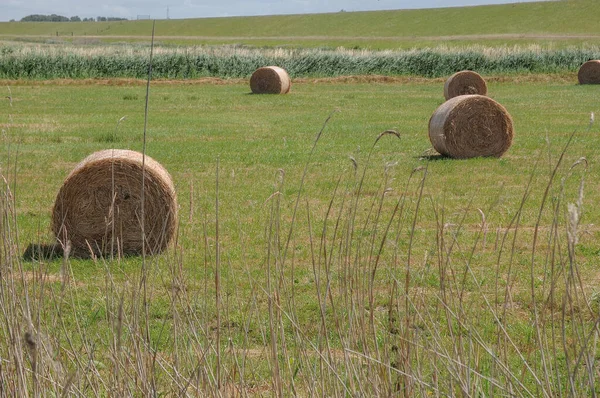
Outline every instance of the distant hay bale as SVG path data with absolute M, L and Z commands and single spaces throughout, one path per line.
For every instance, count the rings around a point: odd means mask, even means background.
M 285 94 L 289 92 L 291 87 L 291 81 L 287 72 L 282 68 L 275 66 L 269 66 L 265 67 L 262 67 L 256 70 L 252 75 L 250 81 L 251 91 L 256 94 Z
M 455 158 L 466 158 L 492 156 L 500 157 L 508 150 L 512 143 L 514 132 L 512 118 L 504 107 L 490 98 L 482 95 L 465 95 L 452 98 L 444 103 L 434 112 L 429 122 L 429 137 L 433 146 L 440 154 Z
M 591 60 L 584 63 L 580 68 L 578 72 L 578 80 L 580 84 L 600 84 L 600 60 Z
M 461 95 L 477 94 L 482 95 L 487 95 L 487 86 L 485 80 L 476 72 L 465 70 L 466 71 L 461 71 L 454 74 L 446 80 L 444 87 L 444 96 L 446 100 Z
M 175 232 L 177 216 L 176 194 L 170 175 L 162 165 L 146 155 L 143 168 L 143 155 L 137 151 L 110 149 L 93 153 L 78 164 L 67 177 L 58 193 L 52 213 L 52 229 L 58 240 L 65 246 L 69 240 L 72 253 L 79 255 L 90 255 L 90 250 L 95 254 L 115 253 L 136 254 L 142 253 L 142 176 L 144 176 L 144 226 L 146 242 L 146 254 L 157 254 L 166 248 Z

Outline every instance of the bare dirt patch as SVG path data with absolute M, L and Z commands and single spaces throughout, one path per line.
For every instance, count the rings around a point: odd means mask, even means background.
M 91 85 L 96 86 L 143 86 L 147 84 L 147 79 L 119 78 L 108 78 L 106 79 L 59 79 L 37 80 L 14 79 L 12 80 L 0 80 L 0 84 L 11 86 L 21 86 L 25 85 L 30 86 L 87 86 Z M 246 83 L 246 79 L 225 79 L 214 77 L 206 77 L 204 78 L 183 80 L 163 79 L 156 79 L 151 81 L 152 85 L 171 85 L 175 84 L 184 85 L 196 85 L 200 84 L 221 85 L 228 85 Z
M 443 83 L 446 78 L 430 78 L 415 76 L 356 75 L 321 78 L 293 78 L 293 84 L 367 84 L 371 83 L 382 84 L 412 84 Z M 118 78 L 108 79 L 60 79 L 38 80 L 4 80 L 0 79 L 0 85 L 11 86 L 142 86 L 146 85 L 146 79 Z M 576 79 L 575 73 L 563 73 L 561 74 L 535 74 L 499 75 L 483 76 L 487 82 L 510 83 L 542 82 L 563 83 L 573 83 Z M 150 81 L 152 85 L 225 85 L 248 84 L 248 79 L 239 78 L 231 79 L 226 79 L 214 77 L 206 77 L 197 79 L 158 79 Z

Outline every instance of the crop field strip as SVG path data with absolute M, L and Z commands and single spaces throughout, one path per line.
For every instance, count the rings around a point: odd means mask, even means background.
M 258 49 L 230 47 L 203 47 L 198 46 L 176 48 L 156 47 L 153 65 L 153 76 L 157 79 L 191 79 L 205 77 L 234 78 L 248 78 L 257 68 L 267 65 L 278 65 L 286 70 L 292 78 L 303 77 L 330 77 L 348 75 L 373 75 L 443 77 L 464 69 L 471 69 L 483 74 L 519 74 L 576 72 L 585 61 L 600 58 L 600 47 L 576 48 L 545 51 L 537 47 L 523 49 L 474 47 L 463 49 L 426 49 L 405 51 L 333 50 Z M 0 79 L 115 78 L 144 78 L 148 68 L 148 47 L 139 45 L 90 47 L 70 45 L 6 45 L 0 48 Z

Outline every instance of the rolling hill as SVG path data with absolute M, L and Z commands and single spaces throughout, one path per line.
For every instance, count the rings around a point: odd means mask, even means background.
M 437 43 L 441 41 L 454 42 L 484 41 L 504 43 L 519 42 L 531 43 L 564 40 L 578 43 L 596 38 L 598 34 L 596 15 L 600 15 L 600 2 L 596 0 L 565 0 L 466 7 L 430 9 L 292 15 L 164 20 L 156 20 L 156 35 L 158 39 L 177 43 L 240 44 L 264 46 L 291 45 L 314 47 L 319 46 L 368 46 L 380 48 L 402 47 L 404 42 Z M 151 31 L 152 20 L 138 21 L 100 22 L 0 22 L 0 35 L 6 38 L 44 36 L 59 36 L 64 40 L 83 38 L 105 41 L 131 41 L 147 39 Z

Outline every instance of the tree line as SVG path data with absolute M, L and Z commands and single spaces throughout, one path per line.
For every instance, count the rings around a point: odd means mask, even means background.
M 127 18 L 109 17 L 100 16 L 96 17 L 84 18 L 83 19 L 78 16 L 73 16 L 69 18 L 64 16 L 54 14 L 48 15 L 32 14 L 20 19 L 21 22 L 93 22 L 120 21 L 127 20 Z

